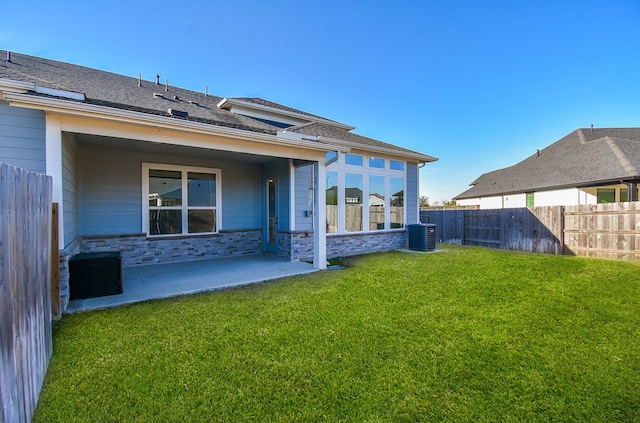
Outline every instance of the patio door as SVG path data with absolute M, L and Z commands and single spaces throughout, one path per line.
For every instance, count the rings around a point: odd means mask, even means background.
M 266 219 L 265 242 L 265 251 L 277 253 L 277 230 L 278 226 L 277 201 L 277 178 L 275 173 L 267 174 L 266 181 Z

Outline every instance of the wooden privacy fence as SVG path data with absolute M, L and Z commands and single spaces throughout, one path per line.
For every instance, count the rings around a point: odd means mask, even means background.
M 436 239 L 440 242 L 464 245 L 476 245 L 502 249 L 548 253 L 561 254 L 563 246 L 562 237 L 562 209 L 558 207 L 539 207 L 534 209 L 522 208 L 515 209 L 465 210 L 421 211 L 421 222 L 426 223 L 434 223 L 436 227 Z
M 52 182 L 50 177 L 19 169 L 0 163 L 0 380 L 0 404 L 2 408 L 0 422 L 29 422 L 34 412 L 52 351 L 50 270 L 52 264 L 51 255 Z
M 509 209 L 475 210 L 433 210 L 421 211 L 421 222 L 436 224 L 436 237 L 439 242 L 467 245 L 476 245 L 511 250 L 635 260 L 640 259 L 640 202 L 591 205 L 542 207 Z
M 633 260 L 640 260 L 640 202 L 630 202 L 581 206 L 566 206 L 565 211 L 565 217 L 564 232 L 566 248 L 576 255 L 594 257 Z

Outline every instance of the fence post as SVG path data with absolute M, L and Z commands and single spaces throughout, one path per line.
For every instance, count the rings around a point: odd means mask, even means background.
M 59 320 L 61 316 L 60 279 L 59 241 L 58 208 L 58 203 L 52 203 L 52 221 L 51 230 L 52 234 L 51 251 L 51 300 L 52 320 Z
M 560 238 L 560 246 L 561 250 L 560 253 L 561 255 L 565 255 L 565 206 L 561 206 L 560 209 L 560 234 L 559 232 Z

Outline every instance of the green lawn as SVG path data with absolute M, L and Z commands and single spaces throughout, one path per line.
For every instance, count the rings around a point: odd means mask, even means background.
M 524 254 L 463 247 L 444 247 L 444 252 L 429 254 L 385 253 L 346 259 L 346 269 L 328 271 L 235 289 L 66 316 L 54 329 L 54 351 L 34 422 L 331 421 L 384 422 L 407 421 L 500 422 L 519 421 L 640 421 L 640 264 L 569 257 Z

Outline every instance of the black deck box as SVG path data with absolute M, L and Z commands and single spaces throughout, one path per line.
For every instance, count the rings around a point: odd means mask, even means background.
M 101 252 L 97 253 L 81 253 L 76 255 L 69 260 L 70 290 L 70 300 L 98 297 L 118 294 L 122 293 L 122 282 L 121 259 L 120 252 Z

